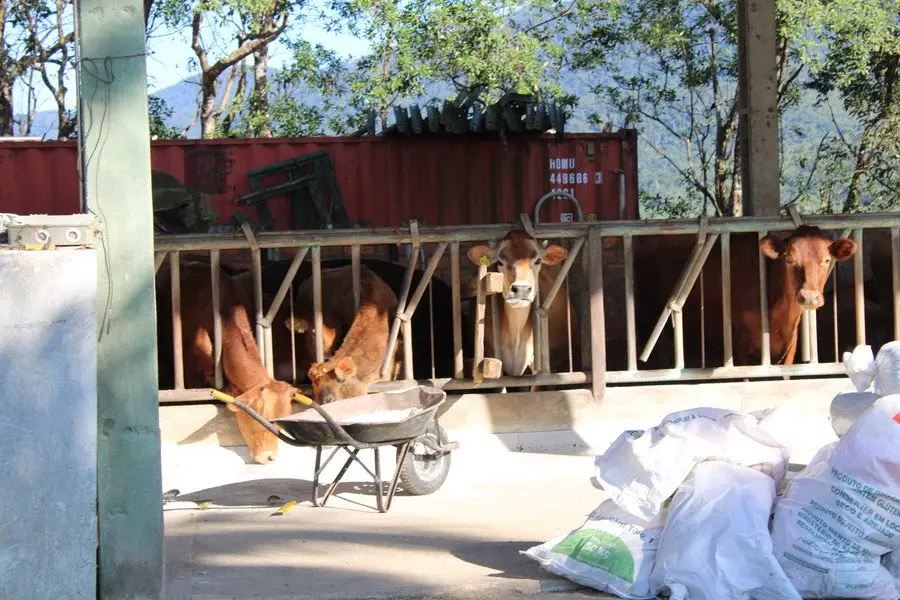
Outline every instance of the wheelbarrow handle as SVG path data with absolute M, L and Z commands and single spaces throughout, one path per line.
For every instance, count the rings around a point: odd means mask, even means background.
M 210 391 L 212 397 L 226 403 L 235 405 L 280 439 L 293 446 L 304 446 L 296 439 L 286 434 L 257 412 L 242 402 L 220 391 L 214 389 Z M 317 413 L 321 415 L 337 437 L 344 443 L 360 449 L 378 448 L 381 444 L 371 444 L 358 441 L 348 434 L 341 425 L 335 422 L 322 406 L 307 397 L 300 394 L 295 394 L 294 399 L 299 402 L 314 409 Z
M 243 402 L 229 395 L 214 389 L 209 394 L 214 398 L 224 403 L 233 405 L 239 408 L 256 421 L 268 431 L 280 439 L 291 445 L 298 445 L 297 440 L 280 430 L 256 411 Z

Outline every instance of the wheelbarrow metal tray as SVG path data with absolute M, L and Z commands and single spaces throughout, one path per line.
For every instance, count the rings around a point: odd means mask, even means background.
M 345 399 L 330 403 L 323 406 L 332 419 L 351 436 L 362 443 L 375 443 L 400 442 L 413 439 L 424 433 L 438 408 L 446 398 L 446 394 L 440 389 L 420 386 L 404 390 L 391 391 Z M 334 432 L 329 424 L 314 409 L 308 409 L 274 422 L 301 445 L 338 445 L 344 443 Z

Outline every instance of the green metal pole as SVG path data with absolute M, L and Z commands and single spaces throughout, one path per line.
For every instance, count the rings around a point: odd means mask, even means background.
M 100 217 L 104 229 L 102 243 L 98 249 L 98 514 L 99 518 L 98 591 L 101 600 L 158 600 L 163 594 L 163 531 L 159 437 L 152 213 L 143 0 L 80 0 L 76 2 L 76 35 L 79 48 L 79 105 L 83 208 Z

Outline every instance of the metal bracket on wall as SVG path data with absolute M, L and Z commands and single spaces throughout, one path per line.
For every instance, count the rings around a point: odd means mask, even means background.
M 73 215 L 35 215 L 15 216 L 11 218 L 7 226 L 9 245 L 14 248 L 21 248 L 34 245 L 64 247 L 75 247 L 95 244 L 99 240 L 102 230 L 102 224 L 96 216 L 89 214 L 75 214 Z

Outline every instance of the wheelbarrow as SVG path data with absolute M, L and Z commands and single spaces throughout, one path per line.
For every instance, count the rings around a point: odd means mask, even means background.
M 309 408 L 298 413 L 270 422 L 244 403 L 217 390 L 212 390 L 211 395 L 220 401 L 237 406 L 270 432 L 289 445 L 316 448 L 312 501 L 315 507 L 323 507 L 353 462 L 358 463 L 372 478 L 375 484 L 377 509 L 383 513 L 389 510 L 399 482 L 411 495 L 426 495 L 437 491 L 443 484 L 449 472 L 451 451 L 458 448 L 458 442 L 449 442 L 436 417 L 436 411 L 446 399 L 446 393 L 439 389 L 423 385 L 402 390 L 385 392 L 335 401 L 327 409 L 305 396 L 296 393 L 293 399 Z M 395 471 L 385 496 L 382 485 L 379 449 L 385 446 L 394 446 L 397 450 Z M 341 449 L 350 454 L 333 482 L 327 486 L 324 496 L 319 497 L 319 479 L 323 471 Z M 374 456 L 374 472 L 358 457 L 361 450 L 372 449 Z M 322 455 L 324 446 L 335 446 L 323 464 Z

